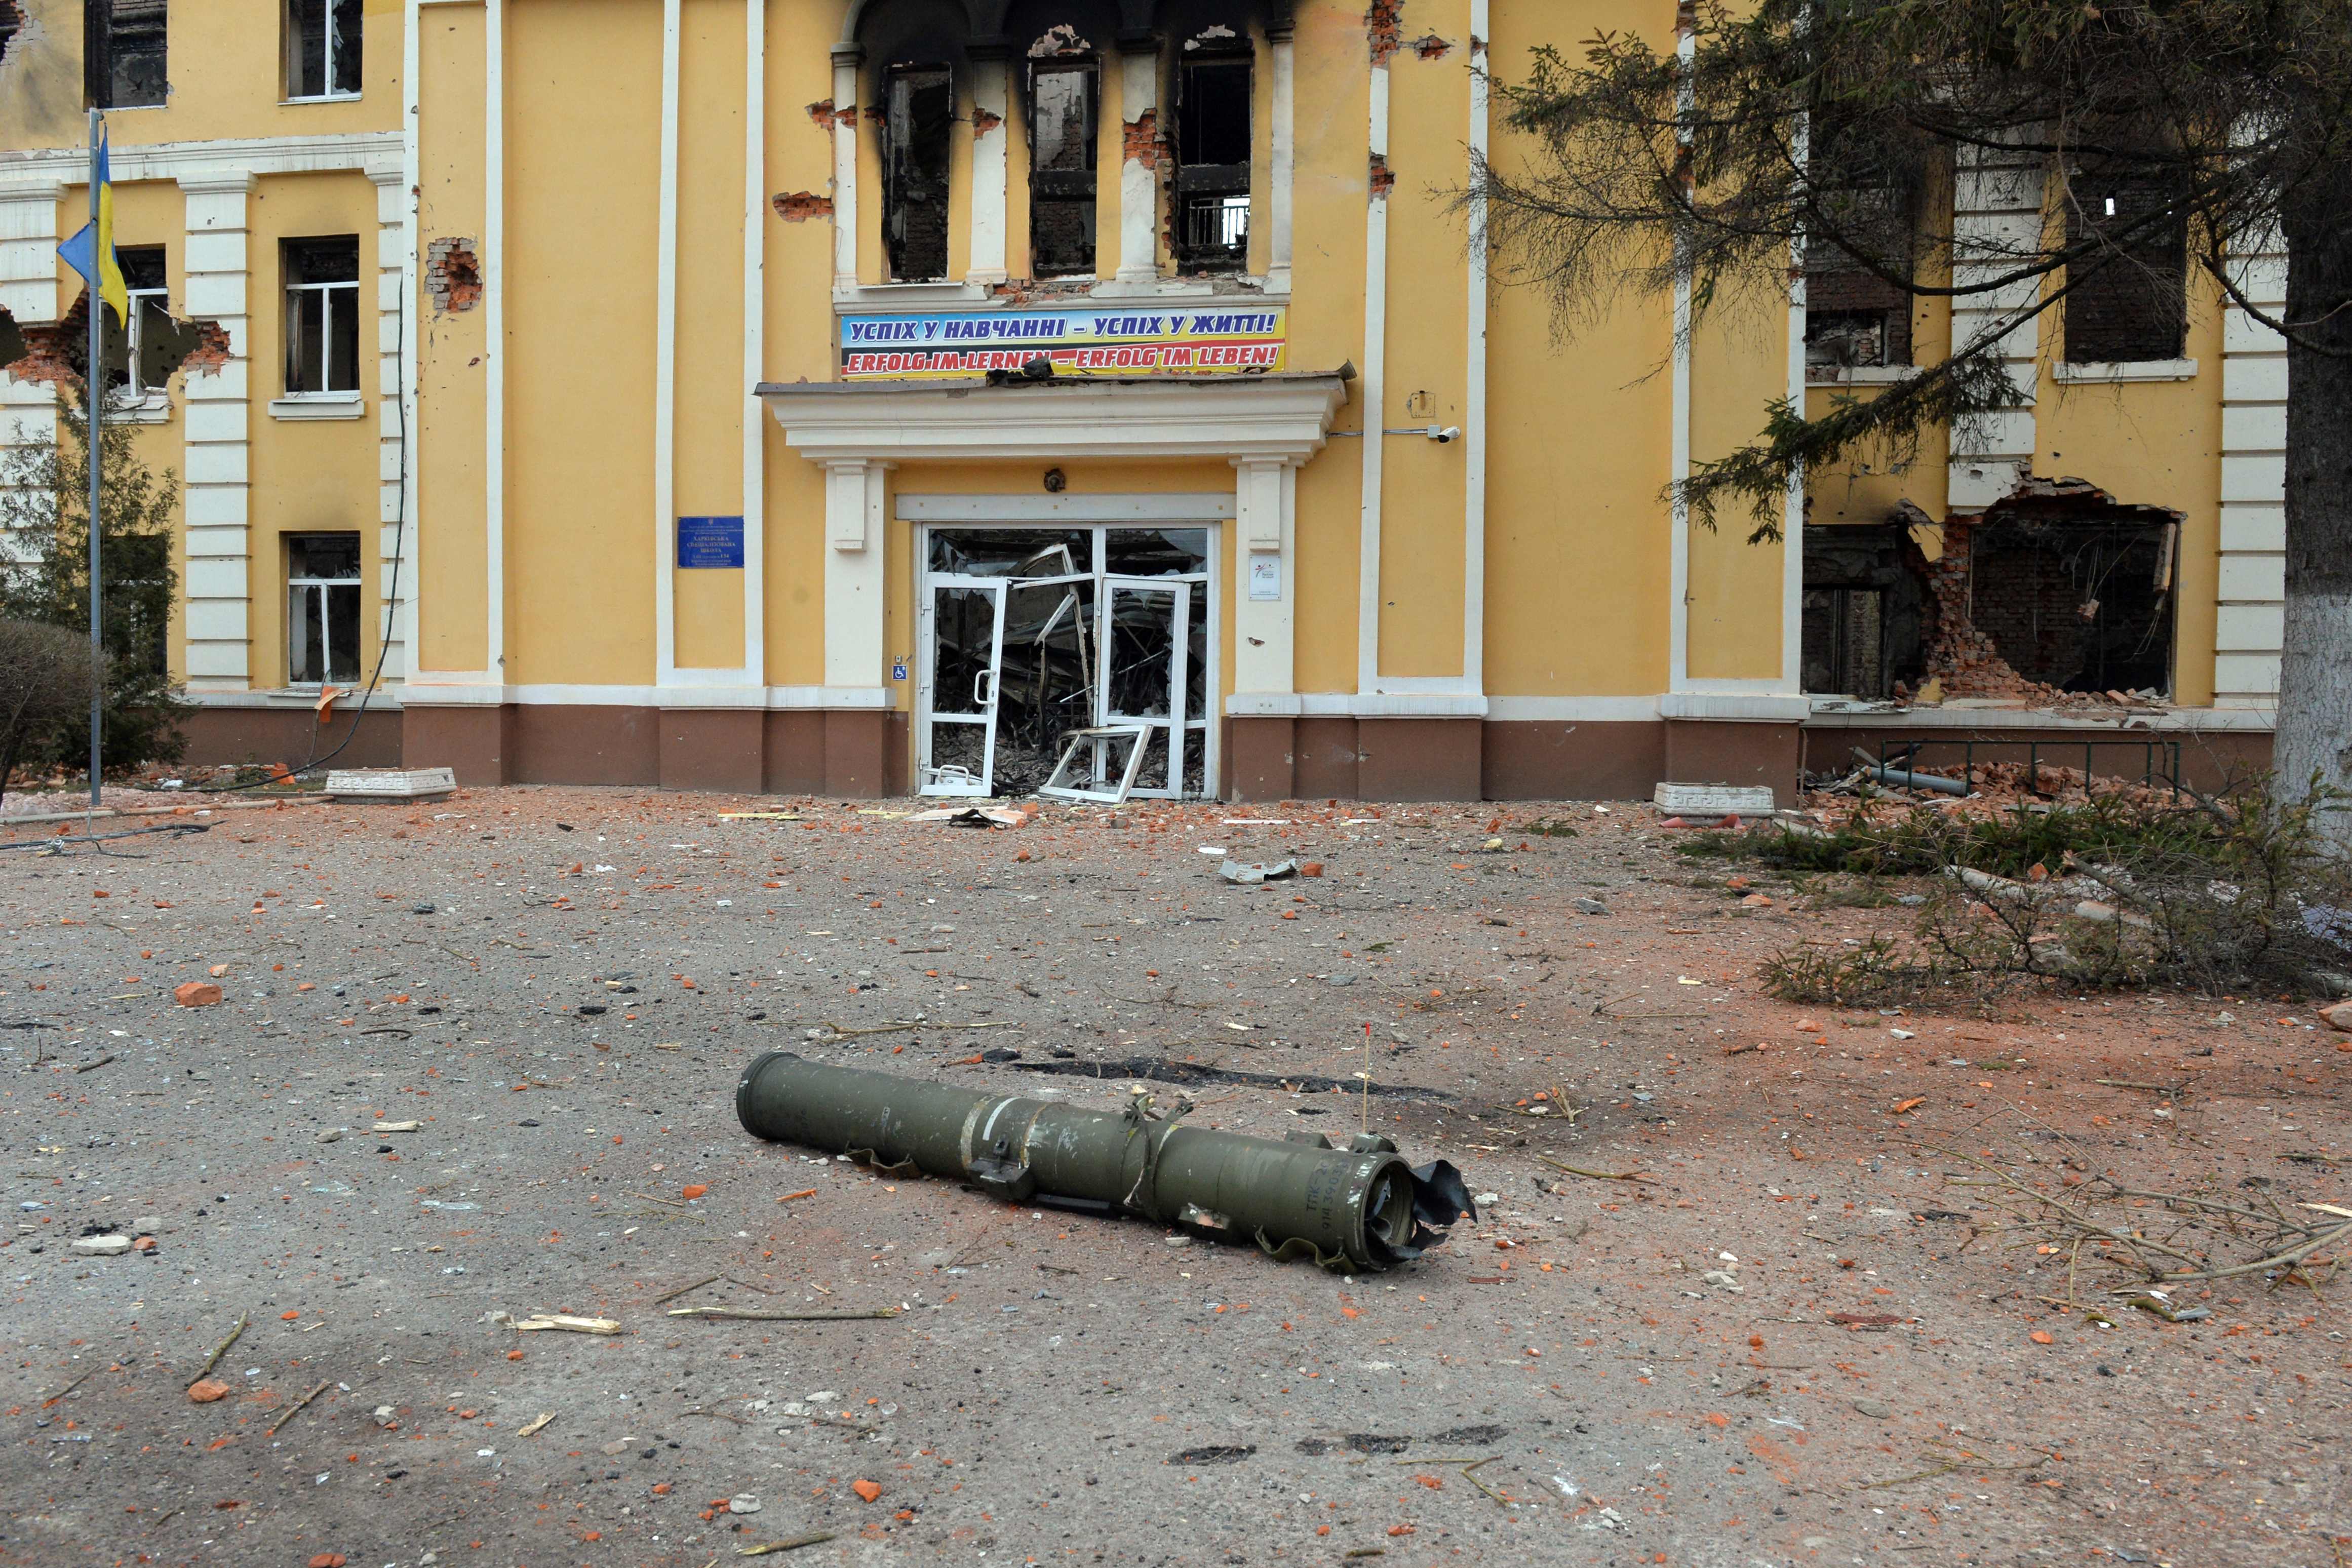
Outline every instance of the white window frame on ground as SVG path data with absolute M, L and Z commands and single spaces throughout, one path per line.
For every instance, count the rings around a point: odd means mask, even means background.
M 286 536 L 288 603 L 286 636 L 289 687 L 314 690 L 327 684 L 357 683 L 363 647 L 364 605 L 362 599 L 362 535 L 354 531 L 332 531 Z M 325 576 L 298 569 L 298 562 L 307 564 L 306 546 L 311 541 L 351 540 L 354 564 L 350 576 Z M 336 601 L 348 595 L 351 642 L 347 650 L 333 647 Z M 307 673 L 310 661 L 310 632 L 315 626 L 326 643 L 315 677 Z
M 360 362 L 364 353 L 356 335 L 356 327 L 362 324 L 356 237 L 322 237 L 313 239 L 286 241 L 281 251 L 286 304 L 285 400 L 295 402 L 310 401 L 356 402 L 360 396 Z M 342 242 L 346 237 L 354 248 L 353 276 L 350 280 L 293 281 L 297 256 L 304 247 Z M 315 386 L 298 386 L 298 381 L 310 379 L 308 367 L 297 362 L 302 341 L 303 296 L 317 295 L 320 316 L 318 338 L 321 361 Z M 336 363 L 335 332 L 339 310 L 350 310 L 355 328 L 351 364 Z M 338 293 L 345 299 L 341 307 L 335 302 Z
M 287 0 L 283 17 L 285 102 L 346 101 L 362 96 L 363 25 L 360 0 Z M 320 33 L 321 91 L 301 91 L 305 45 L 310 36 L 308 26 L 314 16 Z M 343 24 L 362 29 L 361 37 L 352 41 L 348 62 L 350 76 L 347 81 L 340 73 L 339 46 L 343 40 Z
M 937 705 L 934 608 L 941 589 L 993 595 L 995 657 L 1001 665 L 1003 651 L 1005 595 L 1014 587 L 1087 579 L 1094 586 L 1097 620 L 1090 630 L 1097 672 L 1103 672 L 1111 654 L 1108 613 L 1114 595 L 1170 595 L 1174 628 L 1169 713 L 1129 716 L 1108 707 L 1108 681 L 1098 673 L 1089 725 L 1158 731 L 1170 758 L 1167 788 L 1130 788 L 1133 798 L 1220 799 L 1222 760 L 1216 690 L 1221 668 L 1223 521 L 1207 517 L 1100 521 L 1062 517 L 1052 521 L 918 524 L 913 531 L 916 572 L 916 784 L 919 795 L 986 796 L 995 788 L 996 681 L 992 673 L 984 692 L 950 694 L 952 706 Z M 1091 532 L 1094 556 L 1073 575 L 1049 573 L 1035 578 L 966 575 L 930 568 L 932 535 L 1041 529 Z M 1203 572 L 1145 577 L 1112 572 L 1108 563 L 1112 531 L 1204 530 L 1208 566 Z M 983 771 L 932 770 L 933 724 L 983 727 Z M 1196 620 L 1206 625 L 1202 716 L 1191 717 L 1188 676 L 1189 630 Z M 1204 773 L 1198 795 L 1187 795 L 1181 785 L 1187 744 L 1198 735 Z M 1114 768 L 1104 748 L 1096 748 L 1086 772 L 1097 790 L 1124 768 Z

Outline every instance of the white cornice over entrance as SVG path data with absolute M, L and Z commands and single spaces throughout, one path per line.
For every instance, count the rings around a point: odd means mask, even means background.
M 1238 470 L 1232 507 L 1238 551 L 1264 566 L 1239 575 L 1257 585 L 1233 608 L 1236 691 L 1287 698 L 1294 682 L 1296 468 L 1326 444 L 1332 417 L 1348 402 L 1348 376 L 1333 373 L 1177 379 L 1024 382 L 761 384 L 757 389 L 795 450 L 826 469 L 825 686 L 859 689 L 883 684 L 887 615 L 884 538 L 887 470 L 908 461 L 1183 458 L 1227 460 Z
M 1201 457 L 1303 461 L 1323 447 L 1332 416 L 1347 401 L 1347 382 L 1337 373 L 1159 380 L 1063 379 L 1038 383 L 764 383 L 756 387 L 794 448 L 814 461 L 866 460 Z

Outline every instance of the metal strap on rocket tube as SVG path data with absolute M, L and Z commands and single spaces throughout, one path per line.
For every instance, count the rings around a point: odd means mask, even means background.
M 1376 1269 L 1417 1257 L 1473 1207 L 1458 1173 L 1443 1161 L 1411 1168 L 1384 1135 L 1360 1134 L 1344 1150 L 1317 1133 L 1274 1141 L 1151 1117 L 1140 1094 L 1118 1110 L 1022 1098 L 806 1061 L 790 1052 L 771 1052 L 752 1062 L 737 1087 L 738 1117 L 754 1136 L 857 1155 L 878 1164 L 964 1181 L 1003 1200 L 1141 1218 L 1234 1240 L 1252 1239 L 1277 1258 L 1310 1255 L 1330 1269 Z

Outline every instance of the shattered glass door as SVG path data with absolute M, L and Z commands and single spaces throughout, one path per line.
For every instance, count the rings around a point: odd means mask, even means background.
M 1021 795 L 1045 785 L 1074 736 L 1108 726 L 1141 725 L 1150 735 L 1131 794 L 1167 798 L 1202 798 L 1213 791 L 1216 755 L 1211 728 L 1210 531 L 1204 527 L 1063 526 L 1047 528 L 933 528 L 924 536 L 924 674 L 918 698 L 919 785 L 924 794 Z M 1123 745 L 1097 749 L 1087 765 L 1094 783 L 1116 789 L 1127 761 Z
M 1007 586 L 1005 581 L 947 582 L 934 580 L 926 607 L 923 646 L 927 651 L 926 687 L 931 696 L 919 760 L 919 788 L 926 795 L 987 796 L 992 793 Z
M 1100 619 L 1102 683 L 1097 725 L 1146 724 L 1151 727 L 1132 794 L 1162 796 L 1185 795 L 1185 742 L 1192 661 L 1181 656 L 1192 647 L 1192 584 L 1108 576 L 1104 586 L 1106 609 Z

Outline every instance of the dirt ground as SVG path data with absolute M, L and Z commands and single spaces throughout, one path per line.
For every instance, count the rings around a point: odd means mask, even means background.
M 1676 855 L 1648 806 L 1054 808 L 1019 830 L 971 831 L 904 820 L 907 806 L 512 787 L 415 806 L 299 805 L 172 818 L 203 832 L 0 852 L 0 1138 L 12 1174 L 0 1563 L 693 1564 L 821 1534 L 777 1561 L 842 1564 L 1451 1563 L 1721 1565 L 2108 1562 L 2334 1566 L 2351 1540 L 2344 1287 L 2275 1286 L 2260 1273 L 2178 1293 L 2200 1321 L 2113 1308 L 2113 1327 L 2058 1308 L 2066 1251 L 2017 1237 L 1952 1152 L 2039 1179 L 2078 1170 L 2282 1202 L 2347 1200 L 2343 1103 L 2351 1037 L 2269 998 L 2030 995 L 1948 1012 L 1808 1012 L 1762 994 L 1759 960 L 1798 941 L 1892 929 L 1902 908 L 1824 908 L 1759 872 Z M 946 1181 L 877 1177 L 833 1152 L 762 1143 L 737 1123 L 741 1068 L 767 1050 L 1110 1106 L 1139 1060 L 1209 1069 L 1190 1089 L 1204 1121 L 1276 1136 L 1371 1125 L 1494 1197 L 1418 1264 L 1385 1275 L 1329 1274 L 1139 1224 L 1010 1206 Z M 1247 860 L 1300 855 L 1322 876 L 1244 889 L 1218 878 L 1219 846 Z M 898 1313 L 824 1322 L 672 1317 L 701 1304 Z M 500 1314 L 616 1319 L 622 1331 L 518 1333 Z M 1298 1093 L 1214 1073 L 1315 1076 L 1378 1091 Z M 78 1255 L 98 1233 L 153 1236 L 123 1256 Z M 173 988 L 217 973 L 218 1005 L 174 1005 Z M 184 1391 L 242 1319 L 197 1404 Z

